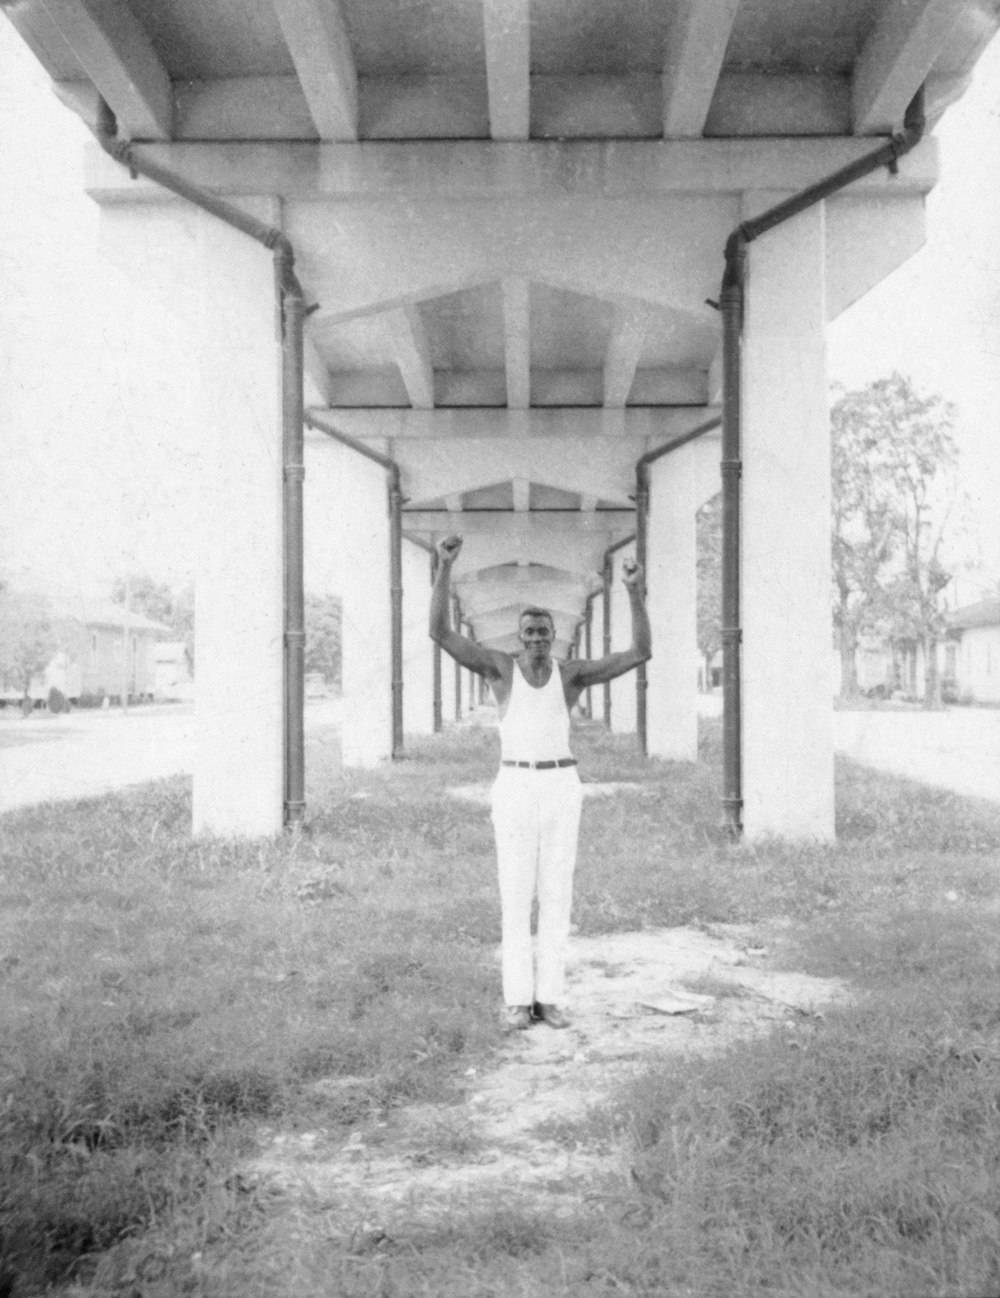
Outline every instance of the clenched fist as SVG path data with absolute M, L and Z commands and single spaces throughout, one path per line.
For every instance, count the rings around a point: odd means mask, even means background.
M 450 565 L 455 561 L 461 549 L 463 542 L 462 537 L 453 533 L 438 543 L 436 549 L 440 560 Z

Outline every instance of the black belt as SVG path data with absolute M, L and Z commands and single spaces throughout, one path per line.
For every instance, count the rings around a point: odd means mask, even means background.
M 570 758 L 540 761 L 536 762 L 505 760 L 501 762 L 501 766 L 524 768 L 537 770 L 572 767 L 577 765 L 576 759 Z

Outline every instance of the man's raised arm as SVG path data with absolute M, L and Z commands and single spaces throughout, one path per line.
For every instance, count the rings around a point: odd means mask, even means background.
M 490 679 L 495 679 L 500 673 L 496 655 L 454 630 L 451 624 L 450 605 L 451 569 L 461 549 L 463 539 L 453 534 L 437 544 L 438 565 L 431 597 L 429 634 L 431 638 L 457 662 L 471 670 Z
M 577 660 L 568 664 L 573 673 L 573 679 L 578 686 L 585 687 L 610 681 L 649 660 L 652 656 L 651 630 L 643 593 L 643 570 L 632 560 L 628 560 L 623 566 L 623 580 L 629 595 L 632 623 L 632 643 L 629 649 L 594 660 Z

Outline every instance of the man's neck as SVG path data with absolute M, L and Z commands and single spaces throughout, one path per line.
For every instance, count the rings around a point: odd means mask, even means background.
M 553 667 L 553 661 L 550 654 L 537 660 L 523 651 L 519 656 L 519 661 L 525 678 L 534 683 L 541 684 L 546 683 Z

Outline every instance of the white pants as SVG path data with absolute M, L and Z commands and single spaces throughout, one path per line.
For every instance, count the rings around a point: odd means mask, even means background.
M 504 1002 L 509 1005 L 557 1004 L 562 1000 L 582 793 L 576 767 L 541 770 L 502 767 L 492 789 L 492 817 L 496 839 L 502 916 L 502 974 Z M 536 949 L 533 955 L 530 925 L 532 903 L 536 890 L 539 902 Z

